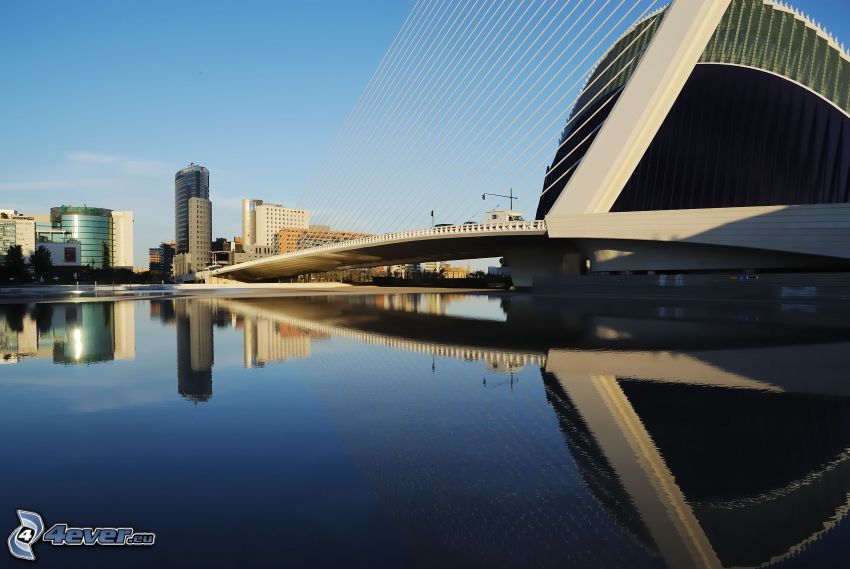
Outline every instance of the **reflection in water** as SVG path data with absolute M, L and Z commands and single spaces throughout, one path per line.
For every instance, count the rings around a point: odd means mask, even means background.
M 177 392 L 187 399 L 194 402 L 207 401 L 212 395 L 213 339 L 213 313 L 205 303 L 186 300 L 179 300 L 174 303 L 176 330 L 177 364 Z
M 228 309 L 245 317 L 279 322 L 290 330 L 339 336 L 392 348 L 487 362 L 487 369 L 511 373 L 530 363 L 541 367 L 546 393 L 586 486 L 599 503 L 641 544 L 671 567 L 721 567 L 758 566 L 791 557 L 841 522 L 850 504 L 850 388 L 845 381 L 850 332 L 842 326 L 845 315 L 827 306 L 814 311 L 785 306 L 728 307 L 722 306 L 584 306 L 525 298 L 504 298 L 505 323 L 434 317 L 432 312 L 411 310 L 414 302 L 387 301 L 378 296 L 327 300 L 247 300 L 227 302 Z M 380 467 L 369 466 L 382 458 L 373 455 L 360 468 L 378 479 L 375 486 L 391 508 L 407 509 Z M 368 456 L 370 442 L 348 439 L 348 444 Z M 414 479 L 423 465 L 396 466 Z M 436 524 L 439 513 L 417 521 Z M 409 510 L 398 513 L 398 519 L 417 517 Z
M 50 358 L 57 364 L 73 364 L 102 362 L 116 360 L 131 360 L 135 358 L 135 327 L 134 306 L 133 302 L 107 303 L 85 303 L 52 303 L 0 305 L 0 363 L 17 363 L 22 359 L 31 357 Z
M 206 402 L 213 396 L 214 343 L 234 332 L 242 336 L 242 366 L 251 369 L 291 360 L 318 374 L 309 387 L 326 412 L 382 514 L 399 534 L 418 537 L 406 546 L 431 565 L 486 564 L 494 566 L 546 566 L 607 561 L 628 566 L 661 562 L 670 567 L 753 567 L 799 559 L 845 522 L 850 501 L 850 384 L 847 379 L 850 332 L 847 308 L 837 305 L 616 302 L 593 303 L 519 296 L 477 297 L 474 308 L 464 307 L 465 295 L 412 294 L 310 298 L 150 300 L 150 317 L 176 330 L 177 392 L 189 401 Z M 50 357 L 59 364 L 135 357 L 133 303 L 59 304 L 0 307 L 0 348 L 7 363 L 30 357 Z M 473 363 L 474 392 L 461 376 L 451 384 L 393 383 L 371 369 L 404 361 L 421 365 L 426 359 L 430 374 L 442 366 Z M 326 378 L 336 372 L 332 358 L 367 370 L 344 389 Z M 352 358 L 348 345 L 374 347 L 381 360 Z M 520 394 L 507 405 L 487 397 L 517 387 Z M 532 388 L 540 388 L 545 417 L 535 413 Z M 217 381 L 228 381 L 220 360 Z M 589 504 L 574 497 L 583 492 Z

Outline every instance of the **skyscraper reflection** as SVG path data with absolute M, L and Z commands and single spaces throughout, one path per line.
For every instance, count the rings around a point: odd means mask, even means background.
M 177 390 L 180 395 L 189 400 L 197 403 L 207 401 L 212 397 L 212 369 L 214 361 L 213 326 L 213 308 L 207 301 L 180 299 L 173 301 L 176 327 L 177 365 Z

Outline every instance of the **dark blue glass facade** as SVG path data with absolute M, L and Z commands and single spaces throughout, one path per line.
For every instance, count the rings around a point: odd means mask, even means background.
M 175 250 L 177 254 L 189 252 L 188 203 L 190 198 L 195 197 L 209 199 L 209 170 L 202 166 L 193 164 L 181 170 L 175 174 L 175 239 L 176 245 Z

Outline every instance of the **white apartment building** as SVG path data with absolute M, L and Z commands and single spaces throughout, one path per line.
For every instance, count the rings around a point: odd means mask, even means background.
M 112 211 L 112 242 L 113 244 L 111 252 L 112 256 L 111 265 L 114 267 L 125 267 L 132 268 L 134 264 L 133 252 L 134 242 L 133 234 L 134 218 L 132 211 Z
M 251 246 L 272 247 L 276 252 L 278 248 L 278 234 L 281 229 L 307 229 L 309 225 L 309 213 L 306 209 L 289 208 L 279 204 L 266 204 L 260 200 L 243 200 L 243 229 L 244 245 L 246 249 Z
M 18 215 L 13 218 L 16 225 L 16 238 L 17 244 L 21 245 L 24 257 L 28 257 L 34 253 L 36 248 L 36 220 L 31 216 Z
M 15 244 L 21 245 L 23 256 L 28 258 L 35 251 L 36 235 L 36 222 L 33 216 L 24 215 L 19 213 L 13 209 L 0 209 L 0 218 L 14 221 L 15 225 Z

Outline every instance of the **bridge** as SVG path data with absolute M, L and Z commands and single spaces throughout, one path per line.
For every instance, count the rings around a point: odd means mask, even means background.
M 477 14 L 454 5 L 445 20 L 420 5 L 416 14 L 443 23 L 436 32 L 419 30 L 422 41 L 397 46 L 402 62 L 417 60 L 416 49 L 431 54 L 412 67 L 400 66 L 396 76 L 382 76 L 364 92 L 365 110 L 357 108 L 351 124 L 362 124 L 333 157 L 331 172 L 313 193 L 318 210 L 326 193 L 340 187 L 335 219 L 342 228 L 361 221 L 370 227 L 400 226 L 443 201 L 447 209 L 469 207 L 469 196 L 439 194 L 441 187 L 461 187 L 512 174 L 509 165 L 538 179 L 546 168 L 534 221 L 498 224 L 469 224 L 400 231 L 318 246 L 200 273 L 202 280 L 273 281 L 302 274 L 427 261 L 504 257 L 517 287 L 587 274 L 752 270 L 850 270 L 850 70 L 850 53 L 814 20 L 776 0 L 675 0 L 661 10 L 648 1 L 642 14 L 631 10 L 645 4 L 636 1 L 622 14 L 618 7 L 592 9 L 595 1 L 554 21 L 546 15 L 558 5 L 560 15 L 569 3 L 554 2 L 544 14 L 522 19 L 534 4 L 517 4 L 508 21 L 524 8 L 512 26 L 503 21 L 493 13 L 476 35 L 459 32 L 480 25 Z M 543 133 L 523 125 L 539 115 L 538 126 L 553 112 L 563 124 L 561 100 L 578 89 L 551 163 L 531 160 L 521 168 L 519 156 L 552 151 Z M 556 21 L 572 31 L 545 52 L 549 26 Z M 547 24 L 520 55 L 520 47 L 532 38 L 513 30 L 524 22 L 521 31 Z M 361 148 L 374 144 L 378 165 L 363 165 Z M 521 69 L 513 72 L 541 35 L 546 40 Z M 455 73 L 456 59 L 476 48 L 465 64 L 470 71 Z M 550 93 L 535 86 L 560 81 L 564 89 Z M 522 74 L 541 68 L 551 53 L 555 60 L 538 76 Z M 505 102 L 485 105 L 494 89 Z M 447 173 L 458 171 L 468 177 L 453 182 Z M 475 197 L 493 188 L 478 185 Z M 374 123 L 359 121 L 362 117 L 378 116 Z M 532 108 L 543 92 L 549 96 Z M 780 46 L 795 45 L 787 54 Z
M 483 258 L 503 255 L 504 251 L 519 248 L 533 248 L 541 245 L 546 236 L 546 224 L 544 220 L 455 225 L 413 230 L 359 238 L 314 247 L 238 264 L 211 271 L 201 276 L 212 283 L 217 279 L 234 279 L 242 281 L 266 281 L 308 273 L 326 272 L 356 268 L 444 260 L 451 258 Z

